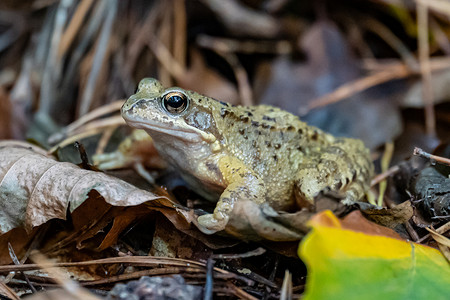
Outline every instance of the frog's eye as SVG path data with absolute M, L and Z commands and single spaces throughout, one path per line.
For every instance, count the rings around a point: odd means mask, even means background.
M 188 104 L 188 97 L 184 94 L 180 92 L 176 91 L 172 92 L 170 92 L 162 96 L 162 104 L 165 109 L 170 113 L 177 114 L 182 112 L 187 108 Z

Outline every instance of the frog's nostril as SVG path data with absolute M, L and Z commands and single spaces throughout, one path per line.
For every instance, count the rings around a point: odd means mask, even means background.
M 127 111 L 133 108 L 139 100 L 142 100 L 140 99 L 135 99 L 132 97 L 131 97 L 123 104 L 122 109 L 123 112 Z

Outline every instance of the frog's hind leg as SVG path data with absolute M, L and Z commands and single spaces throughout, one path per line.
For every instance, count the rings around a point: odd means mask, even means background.
M 306 164 L 300 165 L 295 184 L 295 196 L 297 203 L 300 207 L 307 207 L 314 204 L 314 198 L 322 192 L 330 191 L 342 197 L 344 203 L 349 204 L 359 200 L 364 196 L 365 192 L 369 187 L 370 181 L 373 171 L 373 167 L 368 150 L 364 146 L 362 142 L 358 140 L 339 138 L 332 146 L 328 147 Z

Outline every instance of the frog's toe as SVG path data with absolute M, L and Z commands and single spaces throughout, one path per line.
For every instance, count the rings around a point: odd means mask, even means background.
M 208 234 L 212 234 L 218 231 L 224 230 L 228 222 L 228 218 L 224 218 L 220 220 L 216 219 L 214 215 L 215 214 L 207 214 L 205 215 L 199 216 L 197 220 L 198 220 L 199 228 L 203 233 Z

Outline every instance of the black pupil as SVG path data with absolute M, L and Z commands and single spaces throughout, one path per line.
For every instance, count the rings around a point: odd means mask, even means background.
M 180 96 L 176 95 L 172 95 L 167 99 L 167 103 L 170 107 L 177 108 L 181 107 L 184 103 L 184 98 Z

